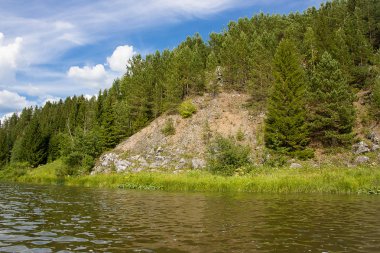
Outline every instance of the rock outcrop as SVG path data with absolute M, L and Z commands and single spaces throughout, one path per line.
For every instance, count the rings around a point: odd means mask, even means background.
M 120 144 L 112 151 L 102 155 L 99 159 L 92 173 L 128 172 L 164 170 L 170 170 L 177 173 L 185 169 L 203 169 L 206 165 L 206 155 L 209 142 L 214 137 L 218 135 L 235 138 L 238 134 L 244 138 L 238 138 L 240 143 L 251 147 L 253 155 L 263 149 L 258 143 L 258 137 L 262 130 L 262 126 L 264 119 L 264 113 L 257 116 L 251 115 L 245 107 L 249 96 L 245 94 L 233 93 L 222 93 L 214 97 L 210 94 L 193 98 L 192 101 L 197 107 L 197 113 L 190 118 L 184 119 L 179 115 L 163 115 L 159 117 L 146 127 Z M 175 129 L 175 134 L 171 135 L 165 135 L 162 130 L 168 120 L 171 120 Z

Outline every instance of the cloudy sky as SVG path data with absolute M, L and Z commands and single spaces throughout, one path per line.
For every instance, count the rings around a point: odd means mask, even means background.
M 0 117 L 9 113 L 19 111 L 24 107 L 34 105 L 42 105 L 47 101 L 52 101 L 76 94 L 92 95 L 97 94 L 98 90 L 110 87 L 114 78 L 122 75 L 129 58 L 138 52 L 142 55 L 167 48 L 172 49 L 187 36 L 199 32 L 205 40 L 209 33 L 222 31 L 230 20 L 235 20 L 239 17 L 250 16 L 259 12 L 272 13 L 288 13 L 294 11 L 302 11 L 311 6 L 318 6 L 323 0 L 138 0 L 7 0 L 0 0 Z

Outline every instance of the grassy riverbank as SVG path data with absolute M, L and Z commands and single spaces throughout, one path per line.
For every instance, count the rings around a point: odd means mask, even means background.
M 230 177 L 216 176 L 204 171 L 191 171 L 176 175 L 171 173 L 160 172 L 150 173 L 119 174 L 70 177 L 58 178 L 54 171 L 63 165 L 61 161 L 57 161 L 35 169 L 28 169 L 15 173 L 10 170 L 6 170 L 0 171 L 0 180 L 26 183 L 49 184 L 61 184 L 73 186 L 115 188 L 153 190 L 176 191 L 203 192 L 251 192 L 274 193 L 309 193 L 380 194 L 380 168 L 363 167 L 349 168 L 304 168 L 300 169 L 278 168 L 257 168 L 247 175 Z

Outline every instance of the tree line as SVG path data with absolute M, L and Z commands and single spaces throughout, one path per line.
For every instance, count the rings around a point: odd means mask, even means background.
M 380 120 L 380 0 L 334 0 L 323 4 L 318 8 L 312 7 L 301 13 L 292 13 L 288 15 L 267 15 L 262 13 L 249 18 L 241 18 L 235 22 L 230 22 L 224 32 L 212 33 L 206 43 L 199 34 L 189 37 L 173 50 L 165 50 L 144 56 L 136 55 L 131 59 L 124 75 L 113 82 L 111 88 L 100 91 L 98 95 L 88 99 L 83 96 L 73 96 L 57 102 L 48 102 L 42 107 L 26 108 L 19 114 L 15 114 L 0 124 L 0 167 L 18 163 L 26 163 L 32 167 L 63 158 L 90 169 L 95 159 L 103 152 L 114 147 L 122 140 L 128 137 L 165 112 L 174 112 L 185 98 L 207 92 L 217 94 L 221 89 L 243 92 L 251 95 L 251 106 L 267 112 L 265 131 L 266 146 L 273 151 L 300 157 L 309 157 L 313 152 L 308 148 L 310 141 L 317 141 L 327 146 L 348 144 L 351 140 L 355 116 L 353 105 L 355 91 L 362 89 L 372 89 L 372 117 Z M 220 76 L 224 84 L 220 87 Z M 214 75 L 217 70 L 221 76 Z

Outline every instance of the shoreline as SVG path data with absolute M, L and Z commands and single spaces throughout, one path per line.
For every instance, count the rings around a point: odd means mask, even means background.
M 73 176 L 57 177 L 55 174 L 55 169 L 63 164 L 59 161 L 58 161 L 33 169 L 27 169 L 23 172 L 18 174 L 10 174 L 10 170 L 4 170 L 0 171 L 0 181 L 23 183 L 61 185 L 85 187 L 108 188 L 135 189 L 144 190 L 158 190 L 172 192 L 231 192 L 262 193 L 316 193 L 339 194 L 380 194 L 380 168 L 376 167 L 366 167 L 344 168 L 333 167 L 319 168 L 302 168 L 298 169 L 280 168 L 259 168 L 255 169 L 247 175 L 226 177 L 222 176 L 214 175 L 206 171 L 188 171 L 180 174 L 176 174 L 165 172 L 144 172 L 124 174 L 103 174 L 79 176 Z

